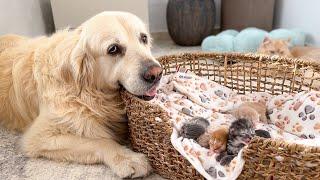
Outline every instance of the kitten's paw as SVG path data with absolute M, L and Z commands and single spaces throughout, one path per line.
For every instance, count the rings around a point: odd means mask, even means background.
M 228 156 L 224 156 L 220 161 L 220 163 L 222 166 L 229 165 L 232 160 L 234 159 L 235 155 L 226 155 Z
M 152 169 L 146 156 L 142 154 L 133 152 L 132 151 L 127 154 L 123 155 L 124 154 L 119 154 L 115 157 L 114 158 L 114 164 L 111 164 L 110 167 L 114 173 L 120 177 L 121 178 L 133 178 L 142 177 L 146 176 L 151 173 Z
M 224 152 L 222 152 L 216 157 L 216 161 L 220 162 L 222 158 L 226 156 L 227 154 L 225 150 Z

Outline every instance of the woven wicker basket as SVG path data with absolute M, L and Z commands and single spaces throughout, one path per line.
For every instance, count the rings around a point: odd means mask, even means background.
M 182 66 L 194 72 L 198 75 L 203 76 L 237 91 L 241 94 L 249 92 L 267 92 L 274 94 L 297 92 L 304 90 L 315 89 L 320 83 L 319 72 L 320 66 L 300 60 L 275 57 L 260 56 L 249 54 L 186 54 L 160 57 L 158 60 L 163 66 L 165 74 L 174 73 L 177 66 Z M 157 105 L 152 105 L 133 96 L 127 93 L 121 93 L 127 106 L 127 113 L 129 120 L 130 133 L 133 149 L 139 152 L 145 153 L 148 157 L 156 173 L 170 179 L 204 179 L 186 159 L 177 152 L 171 144 L 170 139 L 172 130 L 167 113 Z M 307 148 L 300 145 L 287 143 L 270 139 L 254 138 L 246 150 L 244 150 L 243 156 L 246 162 L 239 179 L 320 179 L 320 148 Z M 282 161 L 276 160 L 279 156 L 283 157 Z

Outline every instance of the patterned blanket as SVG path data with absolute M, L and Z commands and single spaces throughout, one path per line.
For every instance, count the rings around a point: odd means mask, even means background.
M 195 117 L 203 117 L 210 121 L 209 130 L 217 129 L 222 126 L 229 126 L 235 119 L 232 115 L 224 113 L 238 107 L 245 102 L 262 102 L 266 104 L 271 123 L 268 124 L 258 123 L 255 128 L 269 131 L 271 138 L 284 140 L 291 143 L 297 143 L 307 145 L 320 146 L 320 92 L 313 91 L 294 94 L 272 95 L 262 92 L 240 95 L 228 88 L 204 78 L 198 77 L 192 73 L 178 72 L 173 74 L 163 77 L 156 98 L 150 102 L 159 104 L 170 116 L 174 129 L 171 137 L 171 141 L 174 147 L 207 179 L 236 179 L 241 172 L 244 164 L 242 157 L 242 150 L 231 162 L 229 166 L 223 166 L 215 160 L 218 154 L 210 153 L 208 149 L 200 146 L 195 140 L 184 138 L 179 136 L 179 132 L 183 124 Z M 280 161 L 282 157 L 277 157 Z

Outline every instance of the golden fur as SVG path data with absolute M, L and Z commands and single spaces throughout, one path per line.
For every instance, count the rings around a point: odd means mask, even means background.
M 289 40 L 276 40 L 266 37 L 263 42 L 260 46 L 258 50 L 258 53 L 262 54 L 271 55 L 276 55 L 302 59 L 305 61 L 308 61 L 313 63 L 320 64 L 320 48 L 314 47 L 294 47 L 289 50 Z M 307 84 L 311 84 L 312 82 L 312 88 L 319 90 L 320 88 L 320 82 L 319 84 L 320 75 L 319 73 L 313 70 L 307 69 L 302 69 L 298 68 L 298 72 L 303 73 L 304 79 L 304 83 Z M 276 73 L 280 72 L 276 72 L 274 73 L 272 72 L 272 73 L 267 75 L 273 76 Z M 277 66 L 277 64 L 271 64 L 271 66 Z M 282 74 L 278 74 L 282 76 L 284 75 Z M 317 80 L 312 80 L 312 79 L 316 79 Z
M 289 45 L 290 39 L 286 40 L 276 39 L 271 39 L 268 37 L 266 37 L 263 42 L 258 49 L 258 53 L 269 55 L 276 55 L 295 58 L 300 58 L 304 59 L 318 63 L 320 62 L 320 48 L 314 47 L 303 47 L 297 46 L 290 49 Z
M 203 147 L 208 148 L 210 149 L 210 153 L 219 153 L 225 151 L 226 149 L 228 137 L 228 127 L 224 126 L 223 126 L 221 127 L 220 127 L 211 132 L 207 132 L 202 135 L 198 138 L 198 143 Z
M 119 94 L 119 84 L 135 95 L 143 95 L 151 86 L 142 81 L 140 77 L 144 64 L 151 63 L 159 64 L 151 55 L 150 44 L 142 44 L 139 38 L 140 33 L 148 34 L 144 24 L 133 14 L 119 12 L 103 12 L 90 19 L 73 31 L 64 31 L 58 32 L 50 37 L 40 37 L 32 39 L 15 35 L 0 36 L 0 100 L 2 104 L 0 108 L 0 123 L 9 129 L 24 132 L 21 144 L 25 154 L 30 157 L 44 157 L 55 160 L 64 161 L 71 161 L 88 164 L 103 163 L 107 165 L 120 177 L 137 177 L 147 175 L 151 169 L 146 157 L 141 154 L 133 152 L 118 142 L 124 142 L 127 135 L 127 124 L 124 106 Z M 124 47 L 125 52 L 121 55 L 111 56 L 107 53 L 109 46 L 116 43 Z
M 267 108 L 264 102 L 244 102 L 244 103 L 239 106 L 239 107 L 234 109 L 229 112 L 231 114 L 237 119 L 246 119 L 252 121 L 254 125 L 255 124 L 259 122 L 266 123 L 268 123 L 268 118 L 267 120 L 266 114 Z
M 276 55 L 289 57 L 293 57 L 290 51 L 289 46 L 290 39 L 288 40 L 275 39 L 271 39 L 268 37 L 266 37 L 263 41 L 259 47 L 257 51 L 257 53 L 269 55 Z
M 229 129 L 226 127 L 222 127 L 218 129 L 211 133 L 210 134 L 209 146 L 211 151 L 218 153 L 225 151 L 226 149 L 228 137 L 228 133 Z
M 320 48 L 316 47 L 293 47 L 291 50 L 293 57 L 299 58 L 306 59 L 313 62 L 320 63 Z

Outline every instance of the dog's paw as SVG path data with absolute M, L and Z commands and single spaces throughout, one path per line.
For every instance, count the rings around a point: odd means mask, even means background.
M 134 178 L 147 176 L 152 170 L 152 169 L 146 156 L 142 154 L 133 152 L 132 151 L 125 154 L 119 154 L 115 157 L 114 158 L 114 162 L 110 167 L 116 175 L 117 175 L 121 178 Z

